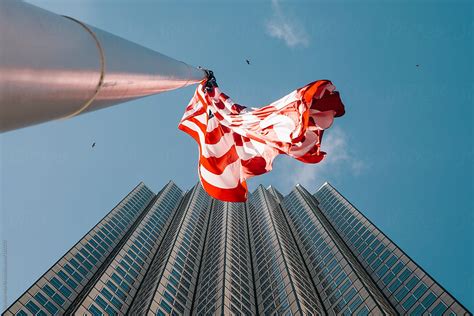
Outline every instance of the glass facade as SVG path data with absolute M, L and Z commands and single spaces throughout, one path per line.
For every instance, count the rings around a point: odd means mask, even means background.
M 81 304 L 76 312 L 81 315 L 89 312 L 93 315 L 110 314 L 122 314 L 127 311 L 147 271 L 155 253 L 164 238 L 165 232 L 180 201 L 183 193 L 175 184 L 169 182 L 151 203 L 151 207 L 130 236 L 98 279 L 90 286 L 90 290 L 85 298 L 81 300 Z
M 153 198 L 155 194 L 142 183 L 140 183 L 92 229 L 31 287 L 4 313 L 8 315 L 63 315 L 79 296 L 110 254 L 139 217 Z
M 256 308 L 254 292 L 254 284 L 252 272 L 252 266 L 247 223 L 246 205 L 242 203 L 226 203 L 219 201 L 215 201 L 213 207 L 202 267 L 198 284 L 198 289 L 193 314 L 199 315 L 210 314 L 221 314 L 228 315 L 233 314 L 252 315 L 256 314 Z
M 251 194 L 248 203 L 227 203 L 211 199 L 199 184 L 186 193 L 170 182 L 156 195 L 141 182 L 51 268 L 5 311 L 3 315 L 215 315 L 471 315 L 468 311 L 363 215 L 332 186 L 326 182 L 313 196 L 299 184 L 286 197 L 272 186 L 264 189 L 261 185 Z
M 290 230 L 286 223 L 281 207 L 272 195 L 261 186 L 249 198 L 249 213 L 252 251 L 253 255 L 254 270 L 259 313 L 266 315 L 274 314 L 281 315 L 321 315 L 323 310 L 314 286 L 310 281 L 309 274 L 304 264 Z
M 148 309 L 148 313 L 152 313 L 156 315 L 185 314 L 189 315 L 191 310 L 193 301 L 195 294 L 197 282 L 207 230 L 212 203 L 211 199 L 200 186 L 195 186 L 192 192 L 188 205 L 186 205 L 186 212 L 181 221 L 181 224 L 174 241 L 163 272 L 160 277 L 151 303 Z
M 464 315 L 468 313 L 466 309 L 438 284 L 420 267 L 363 215 L 333 187 L 329 183 L 325 183 L 314 195 L 319 203 L 318 207 L 361 264 L 384 295 L 396 309 L 399 314 L 420 315 L 424 313 L 431 315 Z
M 344 251 L 339 248 L 324 225 L 316 215 L 310 203 L 299 188 L 295 188 L 284 201 L 284 205 L 287 212 L 290 224 L 302 251 L 304 260 L 311 272 L 311 276 L 315 284 L 328 313 L 348 315 L 366 315 L 370 312 L 375 314 L 384 312 L 388 313 L 394 310 L 380 305 L 377 299 L 367 290 L 363 281 L 354 267 L 354 263 L 344 255 Z

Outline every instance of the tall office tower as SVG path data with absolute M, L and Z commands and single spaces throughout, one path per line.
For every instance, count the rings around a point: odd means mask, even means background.
M 5 311 L 5 315 L 230 315 L 471 315 L 467 310 L 415 263 L 328 183 L 324 184 L 313 196 L 299 184 L 285 197 L 273 187 L 265 189 L 261 185 L 252 193 L 247 203 L 227 203 L 211 199 L 199 184 L 185 193 L 171 181 L 156 195 L 142 183 L 136 187 L 50 269 Z
M 467 310 L 395 244 L 361 213 L 333 187 L 329 183 L 325 183 L 314 195 L 319 211 L 343 242 L 346 247 L 362 266 L 366 275 L 370 277 L 379 289 L 379 293 L 389 300 L 390 304 L 401 314 L 420 315 L 424 313 L 431 315 L 461 315 L 468 314 Z

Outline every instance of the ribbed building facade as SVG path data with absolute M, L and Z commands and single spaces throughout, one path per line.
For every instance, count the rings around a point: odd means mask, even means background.
M 198 184 L 186 193 L 170 181 L 157 195 L 141 182 L 51 268 L 5 311 L 5 315 L 471 315 L 468 311 L 363 215 L 332 186 L 326 182 L 314 195 L 298 184 L 286 197 L 272 187 L 266 189 L 260 186 L 251 194 L 247 203 L 227 203 L 210 198 Z

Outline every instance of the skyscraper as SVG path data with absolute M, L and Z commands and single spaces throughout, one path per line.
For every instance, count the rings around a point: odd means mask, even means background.
M 247 203 L 226 203 L 210 198 L 199 184 L 185 193 L 171 181 L 156 195 L 141 182 L 51 268 L 5 311 L 3 315 L 190 315 L 220 314 L 225 315 L 394 315 L 398 314 L 419 315 L 469 315 L 468 311 L 365 217 L 330 184 L 325 183 L 313 196 L 299 184 L 285 197 L 273 187 L 258 187 L 251 195 Z

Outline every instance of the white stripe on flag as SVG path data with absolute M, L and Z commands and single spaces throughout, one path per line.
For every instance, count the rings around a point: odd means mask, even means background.
M 234 143 L 232 135 L 228 133 L 224 134 L 221 138 L 218 143 L 214 144 L 205 144 L 205 137 L 203 133 L 199 127 L 194 123 L 189 121 L 185 121 L 181 123 L 181 124 L 197 132 L 199 136 L 201 147 L 201 153 L 205 158 L 216 157 L 220 157 L 227 153 L 231 148 Z
M 235 188 L 238 186 L 240 178 L 240 166 L 241 162 L 238 160 L 233 163 L 226 166 L 222 174 L 217 175 L 207 170 L 204 166 L 200 165 L 200 173 L 202 178 L 207 182 L 217 187 L 224 189 L 230 189 Z

